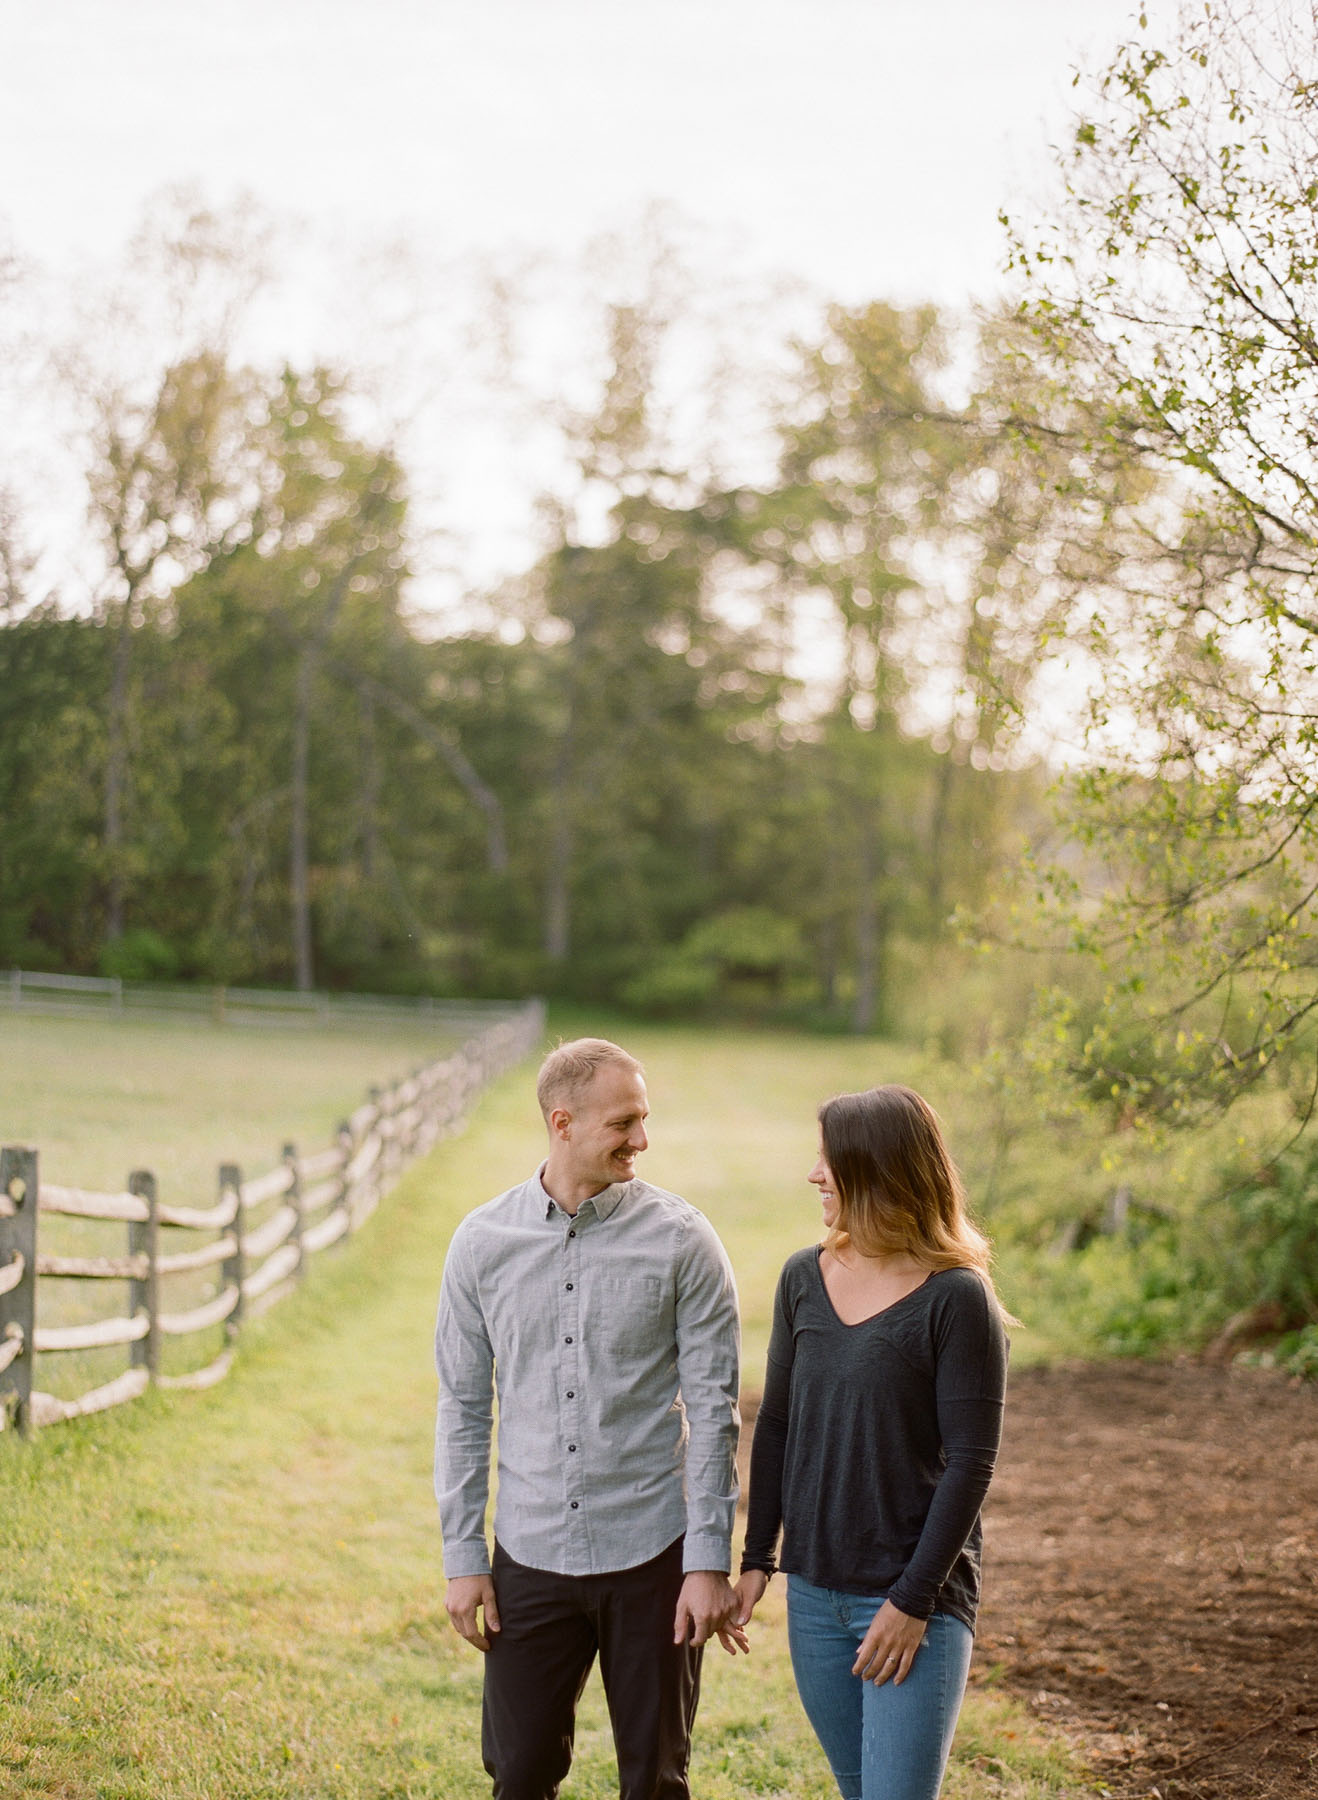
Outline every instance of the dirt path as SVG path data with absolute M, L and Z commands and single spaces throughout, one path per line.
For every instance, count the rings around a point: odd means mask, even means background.
M 1318 1391 L 1265 1373 L 1184 1365 L 1108 1364 L 1024 1370 L 1013 1377 L 1002 1461 L 986 1513 L 986 1591 L 976 1663 L 979 1680 L 992 1673 L 1075 1740 L 1112 1796 L 1190 1800 L 1314 1800 L 1318 1793 Z

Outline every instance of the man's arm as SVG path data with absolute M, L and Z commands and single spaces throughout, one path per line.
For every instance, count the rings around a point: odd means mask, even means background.
M 728 1573 L 731 1560 L 731 1541 L 737 1496 L 736 1453 L 739 1424 L 738 1406 L 740 1333 L 735 1282 L 725 1251 L 709 1223 L 697 1214 L 691 1220 L 677 1270 L 676 1337 L 678 1380 L 689 1432 L 685 1461 L 687 1519 L 684 1569 Z
M 686 1574 L 675 1618 L 675 1639 L 702 1643 L 717 1632 L 727 1650 L 746 1643 L 740 1632 L 729 1634 L 728 1624 L 737 1601 L 727 1578 L 731 1563 L 731 1540 L 737 1495 L 736 1450 L 739 1425 L 738 1399 L 740 1334 L 735 1283 L 725 1251 L 709 1223 L 697 1214 L 691 1222 L 677 1271 L 676 1340 L 679 1384 L 688 1425 L 685 1473 L 687 1516 L 684 1556 Z
M 440 1511 L 445 1573 L 451 1580 L 472 1577 L 489 1577 L 490 1563 L 485 1533 L 493 1417 L 493 1355 L 480 1302 L 466 1235 L 460 1227 L 450 1246 L 443 1277 L 436 1332 L 436 1366 L 439 1380 L 435 1456 L 435 1489 Z M 474 1616 L 475 1602 L 467 1609 Z

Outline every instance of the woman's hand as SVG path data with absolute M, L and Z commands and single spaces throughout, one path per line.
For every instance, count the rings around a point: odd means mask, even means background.
M 769 1577 L 761 1570 L 752 1569 L 742 1573 L 733 1587 L 737 1605 L 731 1616 L 736 1626 L 745 1626 L 749 1621 L 756 1606 L 766 1590 Z
M 886 1600 L 875 1616 L 861 1644 L 851 1672 L 879 1686 L 890 1679 L 898 1686 L 906 1679 L 926 1631 L 928 1622 L 907 1615 Z

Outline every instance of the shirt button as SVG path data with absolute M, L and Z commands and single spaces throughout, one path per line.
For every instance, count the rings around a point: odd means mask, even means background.
M 575 1453 L 577 1448 L 576 1444 L 569 1444 L 567 1448 L 570 1453 Z
M 574 1284 L 569 1281 L 566 1285 L 566 1291 L 573 1291 Z
M 571 1399 L 575 1398 L 575 1390 L 567 1390 L 566 1395 L 567 1399 Z
M 569 1345 L 573 1344 L 573 1340 L 572 1336 L 565 1336 L 564 1342 Z
M 574 1239 L 576 1235 L 575 1230 L 570 1230 L 568 1234 L 569 1239 Z
M 570 1505 L 571 1510 L 577 1510 L 579 1502 L 573 1501 Z

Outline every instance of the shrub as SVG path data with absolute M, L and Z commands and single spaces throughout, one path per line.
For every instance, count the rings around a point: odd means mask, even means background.
M 1253 1366 L 1279 1369 L 1286 1373 L 1303 1379 L 1318 1380 L 1318 1326 L 1312 1325 L 1300 1331 L 1287 1334 L 1273 1346 L 1265 1350 L 1242 1353 L 1238 1360 Z
M 134 928 L 105 944 L 99 953 L 98 968 L 101 975 L 127 981 L 168 981 L 177 977 L 181 960 L 174 946 L 159 933 L 148 928 Z
M 646 1011 L 673 1013 L 697 1010 L 717 1000 L 761 1010 L 782 1000 L 792 978 L 805 968 L 808 960 L 797 922 L 766 908 L 741 906 L 695 924 L 678 946 L 663 953 L 625 984 L 621 992 L 626 1003 Z
M 1089 1263 L 1106 1263 L 1111 1300 L 1096 1322 L 1096 1334 L 1105 1349 L 1121 1355 L 1200 1345 L 1220 1333 L 1222 1351 L 1267 1336 L 1278 1340 L 1268 1353 L 1273 1364 L 1304 1374 L 1318 1374 L 1318 1137 L 1304 1140 L 1245 1177 L 1226 1177 L 1206 1200 L 1183 1217 L 1141 1227 L 1144 1240 L 1094 1244 L 1083 1254 Z

